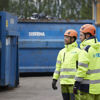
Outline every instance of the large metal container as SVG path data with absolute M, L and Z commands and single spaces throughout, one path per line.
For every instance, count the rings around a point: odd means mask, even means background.
M 18 25 L 18 29 L 20 34 L 19 43 L 19 69 L 21 73 L 26 72 L 53 72 L 55 67 L 57 55 L 60 49 L 61 50 L 64 46 L 64 34 L 65 30 L 70 29 L 75 29 L 79 34 L 79 30 L 82 25 L 87 23 L 94 24 L 94 21 L 92 20 L 75 21 L 73 21 L 75 20 L 68 22 L 64 21 L 42 22 L 19 22 Z M 77 40 L 78 44 L 80 42 L 79 39 Z
M 100 25 L 96 25 L 96 36 L 100 43 Z
M 17 17 L 10 14 L 6 12 L 0 12 L 0 87 L 3 86 L 14 87 L 18 85 L 19 83 L 18 62 L 18 39 L 17 24 Z

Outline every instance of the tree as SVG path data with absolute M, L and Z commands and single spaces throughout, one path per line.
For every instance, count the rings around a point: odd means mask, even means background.
M 8 11 L 14 13 L 15 13 L 19 16 L 21 15 L 25 17 L 26 18 L 31 16 L 33 12 L 34 14 L 34 12 L 37 13 L 44 13 L 45 15 L 49 15 L 53 17 L 65 19 L 92 19 L 92 0 L 19 0 L 19 2 L 15 0 L 9 0 L 9 7 Z M 1 0 L 3 1 L 5 0 Z
M 80 10 L 80 13 L 81 19 L 92 19 L 92 0 L 81 0 L 82 6 Z
M 10 0 L 0 0 L 0 11 L 8 11 L 9 1 Z

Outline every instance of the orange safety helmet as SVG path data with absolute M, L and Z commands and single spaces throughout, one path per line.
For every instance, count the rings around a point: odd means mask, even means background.
M 77 32 L 73 29 L 68 29 L 64 34 L 64 36 L 76 37 L 77 40 Z
M 94 26 L 90 24 L 86 24 L 82 26 L 81 25 L 80 32 L 82 32 L 83 34 L 90 33 L 93 37 L 96 33 L 96 29 L 95 26 Z

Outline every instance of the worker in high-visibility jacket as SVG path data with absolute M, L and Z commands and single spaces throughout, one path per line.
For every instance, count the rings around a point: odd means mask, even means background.
M 75 80 L 74 91 L 75 94 L 75 90 L 77 94 L 77 89 L 80 90 L 79 100 L 100 100 L 100 44 L 99 42 L 94 44 L 93 44 L 90 46 L 86 46 L 83 51 L 82 49 L 81 52 L 79 56 L 78 68 L 75 79 L 76 81 Z
M 87 84 L 86 82 L 85 85 L 83 81 L 83 84 L 81 79 L 83 78 L 83 79 L 87 76 L 88 76 L 87 72 L 86 71 L 87 70 L 89 71 L 91 69 L 92 70 L 90 65 L 89 69 L 90 68 L 89 70 L 88 67 L 87 69 L 87 64 L 84 64 L 84 63 L 87 59 L 87 58 L 86 58 L 88 54 L 85 53 L 88 53 L 84 51 L 85 50 L 81 50 L 79 58 L 78 62 L 79 62 L 78 70 L 75 78 L 76 82 L 75 80 L 74 91 L 74 93 L 77 94 L 77 93 L 79 94 L 78 97 L 79 95 L 79 100 L 97 100 L 95 99 L 90 99 L 88 98 L 90 92 L 90 95 L 91 93 L 90 91 L 89 93 L 89 88 L 91 91 L 91 86 L 90 88 L 91 84 L 89 83 Z M 88 49 L 90 50 L 89 51 L 92 50 L 88 48 L 90 47 L 90 46 L 95 45 L 96 42 L 97 44 L 97 40 L 95 36 L 96 32 L 96 30 L 94 26 L 90 24 L 86 24 L 82 26 L 80 30 L 81 34 L 83 35 L 83 42 L 82 42 L 80 47 L 82 48 L 80 49 L 84 49 L 83 48 L 87 51 L 89 50 Z M 92 58 L 90 58 L 92 57 L 88 58 L 89 61 L 88 63 L 92 62 Z M 94 61 L 93 64 L 94 62 L 94 70 L 97 62 Z M 86 72 L 85 74 L 87 75 L 85 76 L 84 77 L 84 73 L 85 71 Z M 77 90 L 80 90 L 80 93 L 78 93 Z M 84 40 L 84 38 L 85 38 L 87 39 Z M 86 78 L 85 82 L 87 80 Z M 99 64 L 99 62 L 97 63 Z M 93 75 L 92 73 L 91 75 Z M 95 86 L 94 84 L 93 86 Z M 93 90 L 93 87 L 92 88 Z
M 64 35 L 65 48 L 64 48 L 61 50 L 60 51 L 57 58 L 56 67 L 55 71 L 53 75 L 52 87 L 53 89 L 57 89 L 56 83 L 57 83 L 58 78 L 60 78 L 61 90 L 63 98 L 63 100 L 75 100 L 75 98 L 73 92 L 73 86 L 75 79 L 74 79 L 75 77 L 77 66 L 78 55 L 80 51 L 79 47 L 78 49 L 77 47 L 77 43 L 75 42 L 77 38 L 77 32 L 75 30 L 71 29 L 70 29 L 66 31 Z
M 80 29 L 80 41 L 81 39 L 80 47 L 82 50 L 85 46 L 90 45 L 91 45 L 97 42 L 97 40 L 95 36 L 96 30 L 95 26 L 90 24 L 84 24 Z

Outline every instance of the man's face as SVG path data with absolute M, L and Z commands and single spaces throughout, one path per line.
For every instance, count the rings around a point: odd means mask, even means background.
M 64 42 L 66 45 L 70 44 L 71 40 L 70 42 L 70 37 L 68 36 L 64 36 Z
M 80 39 L 82 43 L 85 39 L 85 35 L 82 33 L 80 33 Z

